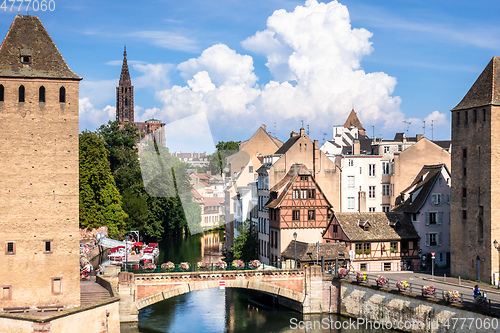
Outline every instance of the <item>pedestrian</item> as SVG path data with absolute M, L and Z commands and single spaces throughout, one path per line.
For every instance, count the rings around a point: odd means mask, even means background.
M 96 271 L 96 275 L 103 275 L 103 266 L 102 268 L 101 264 L 99 264 L 97 269 Z

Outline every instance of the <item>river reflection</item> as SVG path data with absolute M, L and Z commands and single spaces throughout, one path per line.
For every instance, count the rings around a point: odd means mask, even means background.
M 162 301 L 140 310 L 138 327 L 133 327 L 122 325 L 122 333 L 135 332 L 147 333 L 158 332 L 174 332 L 178 333 L 187 332 L 237 332 L 241 333 L 252 332 L 266 333 L 271 332 L 373 332 L 376 330 L 356 329 L 335 329 L 335 321 L 345 322 L 350 320 L 336 315 L 329 315 L 305 316 L 299 313 L 283 308 L 274 308 L 272 296 L 244 289 L 234 289 L 228 288 L 223 290 L 213 289 L 195 291 Z M 158 263 L 170 261 L 177 263 L 184 261 L 194 263 L 201 260 L 211 263 L 215 263 L 222 258 L 221 251 L 221 241 L 224 232 L 214 232 L 189 236 L 185 238 L 168 240 L 160 244 L 160 254 Z M 299 322 L 311 325 L 315 324 L 317 328 L 298 328 Z

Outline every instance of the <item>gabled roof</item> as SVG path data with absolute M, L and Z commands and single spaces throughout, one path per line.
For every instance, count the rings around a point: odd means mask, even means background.
M 444 167 L 449 174 L 445 164 L 439 164 L 437 165 L 424 165 L 408 188 L 402 191 L 402 195 L 409 194 L 411 198 L 416 191 L 420 191 L 413 200 L 408 199 L 394 208 L 393 212 L 417 213 L 424 204 L 432 190 L 433 187 L 441 172 Z
M 53 79 L 64 79 L 81 80 L 82 78 L 71 71 L 51 38 L 45 29 L 38 17 L 25 15 L 16 15 L 0 47 L 0 77 L 44 78 Z M 21 56 L 30 57 L 30 63 L 21 63 Z
M 286 153 L 300 138 L 301 137 L 300 134 L 294 133 L 292 131 L 292 136 L 274 153 L 280 155 L 281 155 Z
M 296 247 L 297 261 L 315 261 L 317 257 L 317 247 L 316 243 L 307 243 L 299 241 L 292 240 L 288 245 L 286 249 L 281 253 L 281 256 L 286 259 L 295 259 L 295 245 Z M 319 258 L 323 257 L 325 261 L 329 261 L 334 260 L 337 258 L 341 259 L 342 258 L 348 259 L 349 257 L 348 250 L 345 243 L 319 243 Z
M 355 127 L 360 130 L 365 130 L 362 125 L 354 109 L 352 109 L 346 120 L 345 124 L 344 122 L 344 127 L 348 128 L 353 127 Z
M 277 192 L 277 198 L 272 198 L 266 203 L 265 208 L 274 208 L 278 207 L 281 202 L 286 195 L 293 184 L 298 175 L 311 175 L 310 171 L 302 164 L 293 164 L 290 168 L 286 175 L 277 183 L 270 189 L 270 192 Z
M 331 223 L 336 219 L 344 232 L 351 242 L 364 241 L 379 241 L 390 240 L 413 239 L 418 239 L 419 237 L 409 217 L 401 213 L 389 212 L 391 213 L 335 213 L 329 225 L 324 231 L 323 236 L 328 233 L 328 231 L 331 227 Z M 370 227 L 367 232 L 359 225 L 359 221 L 369 223 Z M 389 224 L 396 224 L 396 220 L 398 226 L 395 228 Z
M 500 105 L 500 57 L 493 57 L 481 74 L 458 105 L 454 107 L 451 111 L 454 111 L 489 105 Z

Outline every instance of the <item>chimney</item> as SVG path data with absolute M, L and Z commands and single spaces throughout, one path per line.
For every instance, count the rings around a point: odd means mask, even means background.
M 424 139 L 424 135 L 422 134 L 416 134 L 416 140 L 417 142 L 420 141 L 423 137 Z
M 358 192 L 359 207 L 358 210 L 360 212 L 366 212 L 366 192 L 362 191 Z
M 260 127 L 262 127 L 265 132 L 266 130 L 266 125 L 265 124 L 261 124 L 263 125 Z
M 353 155 L 359 155 L 360 153 L 360 141 L 357 139 L 356 138 L 353 142 Z
M 304 128 L 300 128 L 300 136 L 304 136 Z

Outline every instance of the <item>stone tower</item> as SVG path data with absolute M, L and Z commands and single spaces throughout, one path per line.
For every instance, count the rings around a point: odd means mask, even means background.
M 82 78 L 71 71 L 38 17 L 16 15 L 0 47 L 0 184 L 0 241 L 5 249 L 0 255 L 0 308 L 54 306 L 71 307 L 80 305 L 79 254 L 79 163 L 78 129 L 79 111 L 79 82 Z
M 452 111 L 452 147 L 451 166 L 452 182 L 450 207 L 451 265 L 451 275 L 471 279 L 492 282 L 494 273 L 499 273 L 499 254 L 494 245 L 494 241 L 500 242 L 500 147 L 496 138 L 500 139 L 500 133 L 491 129 L 500 128 L 500 57 L 494 57 L 486 67 L 462 100 Z
M 123 124 L 129 122 L 133 124 L 134 122 L 134 87 L 132 86 L 127 61 L 127 57 L 126 48 L 124 48 L 123 58 L 123 62 L 120 76 L 119 85 L 116 89 L 117 89 L 116 95 L 117 97 L 116 108 L 116 120 L 118 120 Z

